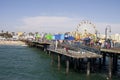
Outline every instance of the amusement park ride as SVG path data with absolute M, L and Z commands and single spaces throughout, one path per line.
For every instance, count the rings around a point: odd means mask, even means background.
M 78 24 L 75 32 L 74 31 L 74 35 L 77 41 L 78 40 L 88 37 L 89 37 L 93 39 L 94 37 L 94 39 L 97 38 L 97 30 L 95 24 L 94 24 L 91 22 L 87 20 L 84 20 L 82 21 Z

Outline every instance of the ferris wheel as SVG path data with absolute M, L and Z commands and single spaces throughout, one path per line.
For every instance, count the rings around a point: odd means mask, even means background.
M 87 20 L 84 20 L 80 22 L 77 26 L 76 31 L 81 34 L 83 35 L 86 34 L 95 34 L 96 33 L 96 29 L 95 24 L 94 24 L 91 22 Z

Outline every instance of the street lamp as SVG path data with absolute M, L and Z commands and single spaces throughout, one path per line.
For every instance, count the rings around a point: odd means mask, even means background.
M 108 32 L 111 33 L 111 26 L 109 25 L 107 25 L 105 29 L 105 40 L 107 40 Z M 110 39 L 110 34 L 109 37 Z

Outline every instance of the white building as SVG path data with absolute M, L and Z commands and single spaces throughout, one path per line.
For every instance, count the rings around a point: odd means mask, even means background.
M 118 34 L 111 35 L 111 39 L 115 40 L 116 42 L 120 42 L 120 34 L 116 33 Z
M 120 42 L 120 34 L 116 33 L 118 34 L 115 34 L 107 36 L 107 39 L 111 39 L 117 42 Z M 105 35 L 104 34 L 100 34 L 100 38 L 105 39 Z

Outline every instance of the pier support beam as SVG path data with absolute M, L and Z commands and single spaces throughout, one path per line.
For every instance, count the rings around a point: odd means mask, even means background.
M 47 49 L 47 45 L 45 43 L 43 46 L 43 47 L 45 53 Z
M 113 66 L 112 62 L 113 64 L 113 59 L 111 54 L 109 54 L 109 65 L 108 69 L 109 67 L 108 79 L 111 80 L 112 80 L 112 64 Z
M 60 70 L 60 69 L 61 63 L 60 65 L 61 61 L 60 58 L 62 57 L 58 54 L 58 70 Z
M 103 63 L 102 61 L 103 66 L 105 66 L 106 60 L 106 53 L 103 53 Z
M 69 72 L 69 60 L 67 58 L 66 63 L 66 74 L 70 73 Z
M 114 74 L 117 70 L 118 57 L 118 55 L 117 54 L 113 54 L 113 72 Z
M 76 71 L 77 67 L 76 58 L 75 60 L 74 58 L 74 68 Z
M 88 57 L 87 66 L 87 76 L 91 75 L 90 74 L 90 59 Z
M 99 58 L 99 70 L 100 72 L 102 67 L 101 62 L 101 58 Z
M 49 57 L 51 55 L 51 51 L 48 51 Z
M 51 59 L 52 57 L 51 61 L 51 65 L 53 65 L 54 61 L 54 54 L 51 54 Z

